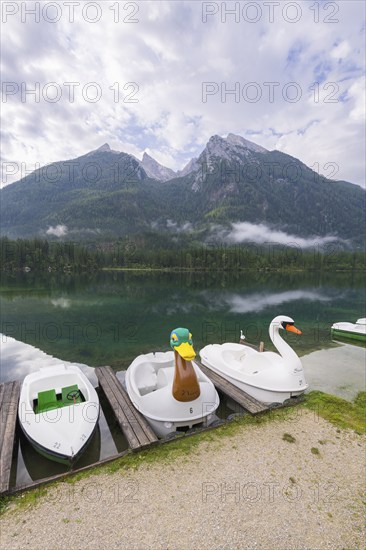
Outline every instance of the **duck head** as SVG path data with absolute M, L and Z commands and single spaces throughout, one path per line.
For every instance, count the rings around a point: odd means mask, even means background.
M 195 358 L 196 354 L 193 347 L 192 336 L 188 329 L 184 328 L 177 328 L 171 332 L 170 339 L 170 345 L 174 351 L 175 361 L 175 369 L 172 390 L 172 395 L 177 401 L 188 402 L 195 400 L 200 396 L 200 388 L 197 376 L 191 361 Z
M 193 347 L 192 335 L 187 328 L 177 328 L 171 332 L 170 339 L 170 344 L 173 350 L 177 352 L 184 360 L 189 361 L 193 360 L 195 358 L 196 354 Z

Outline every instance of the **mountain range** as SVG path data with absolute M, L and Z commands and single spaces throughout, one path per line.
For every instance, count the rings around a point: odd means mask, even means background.
M 366 241 L 364 215 L 366 193 L 361 187 L 345 181 L 333 181 L 321 176 L 296 158 L 276 150 L 270 151 L 238 135 L 228 133 L 227 137 L 212 136 L 199 156 L 190 160 L 182 170 L 175 171 L 162 165 L 145 152 L 141 161 L 129 154 L 113 150 L 106 144 L 75 159 L 53 163 L 37 170 L 0 191 L 1 235 L 11 238 L 37 236 L 77 240 L 114 239 L 131 235 L 154 235 L 157 239 L 163 235 L 170 240 L 181 238 L 183 234 L 198 242 L 214 232 L 225 234 L 236 224 L 246 223 L 263 226 L 303 238 L 331 236 L 349 244 L 358 246 Z

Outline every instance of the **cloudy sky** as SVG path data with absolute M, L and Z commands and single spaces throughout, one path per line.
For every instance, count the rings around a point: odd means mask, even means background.
M 3 185 L 18 179 L 26 170 L 55 161 L 77 157 L 108 142 L 113 149 L 141 156 L 144 150 L 169 167 L 179 169 L 192 157 L 200 153 L 211 135 L 239 134 L 269 149 L 279 149 L 298 158 L 327 176 L 364 185 L 365 81 L 365 4 L 361 1 L 233 2 L 167 1 L 117 2 L 2 2 L 2 113 Z

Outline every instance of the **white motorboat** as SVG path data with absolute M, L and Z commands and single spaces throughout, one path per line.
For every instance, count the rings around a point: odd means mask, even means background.
M 230 343 L 206 345 L 200 352 L 202 363 L 228 380 L 241 389 L 262 402 L 269 403 L 282 403 L 287 399 L 302 394 L 308 387 L 301 362 L 294 350 L 279 336 L 279 330 L 283 329 L 301 335 L 301 331 L 294 326 L 294 321 L 288 316 L 276 316 L 269 325 L 269 333 L 272 341 L 279 353 L 269 352 L 259 352 L 244 344 Z
M 21 390 L 18 411 L 19 422 L 26 437 L 39 453 L 54 461 L 66 464 L 72 464 L 79 458 L 89 442 L 97 425 L 100 407 L 98 395 L 88 379 L 76 365 L 61 365 L 43 368 L 26 376 L 23 382 Z
M 345 338 L 357 340 L 362 342 L 366 342 L 366 318 L 362 318 L 357 320 L 355 324 L 348 322 L 338 322 L 333 324 L 331 328 L 331 332 L 332 336 Z
M 192 341 L 192 337 L 187 328 L 179 328 L 172 331 L 170 343 L 174 351 L 151 353 L 138 356 L 129 367 L 126 372 L 125 383 L 128 394 L 133 404 L 145 417 L 157 435 L 162 438 L 172 432 L 185 431 L 195 426 L 208 426 L 214 419 L 214 413 L 219 405 L 219 397 L 214 386 L 208 377 L 192 361 L 195 356 Z

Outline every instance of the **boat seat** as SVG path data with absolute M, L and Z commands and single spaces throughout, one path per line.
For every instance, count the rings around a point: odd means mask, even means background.
M 78 386 L 79 385 L 75 384 L 74 385 L 63 387 L 61 391 L 62 391 L 62 395 L 61 400 L 62 406 L 66 406 L 71 405 L 75 403 L 80 403 L 82 402 L 82 398 L 80 392 L 77 398 L 75 399 L 68 399 L 67 396 L 70 392 L 75 392 L 79 390 Z
M 164 387 L 170 383 L 173 383 L 174 373 L 174 368 L 170 367 L 163 367 L 158 370 L 157 377 L 157 389 Z
M 55 409 L 59 407 L 59 403 L 58 403 L 55 389 L 43 391 L 38 393 L 38 402 L 34 412 L 37 414 L 42 413 L 47 411 Z
M 136 373 L 136 377 L 135 379 L 137 387 L 141 396 L 145 395 L 148 393 L 150 393 L 156 389 L 157 379 L 156 371 L 153 366 L 149 364 L 145 364 L 138 369 Z
M 229 364 L 231 368 L 233 368 L 240 369 L 242 366 L 242 362 L 246 359 L 248 355 L 245 350 L 231 350 L 229 351 L 224 351 L 222 354 L 222 359 Z

